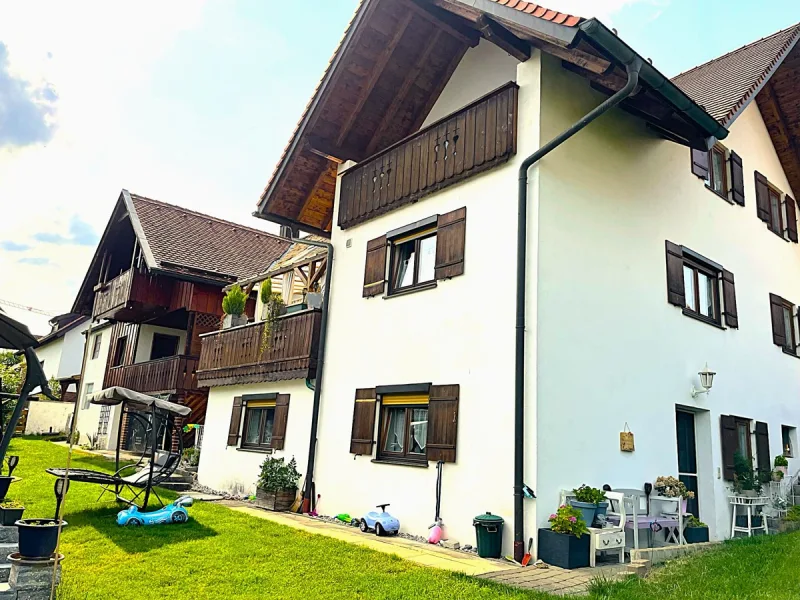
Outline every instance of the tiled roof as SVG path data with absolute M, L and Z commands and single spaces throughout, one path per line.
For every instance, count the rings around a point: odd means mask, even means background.
M 753 96 L 773 72 L 800 37 L 800 24 L 798 24 L 740 48 L 676 76 L 671 80 L 690 97 L 723 125 L 729 124 L 742 108 Z
M 303 264 L 327 256 L 327 249 L 318 246 L 314 246 L 300 242 L 292 243 L 292 244 L 279 258 L 266 269 L 264 269 L 258 273 L 244 279 L 241 279 L 238 283 L 243 286 L 263 280 L 279 271 L 284 271 L 290 266 Z M 326 242 L 329 240 L 317 235 L 307 235 L 303 239 L 319 242 Z
M 262 271 L 284 253 L 290 246 L 290 242 L 266 232 L 237 224 L 156 200 L 132 194 L 131 199 L 138 220 L 158 268 L 179 273 L 216 274 L 229 278 L 242 278 Z
M 69 315 L 62 315 L 60 316 L 69 317 L 64 319 L 59 327 L 46 335 L 39 338 L 39 345 L 47 344 L 51 341 L 62 337 L 74 328 L 87 321 L 87 318 L 78 314 L 73 314 Z
M 582 17 L 576 16 L 550 9 L 535 3 L 522 0 L 490 0 L 496 3 L 534 16 L 557 24 L 572 27 L 576 26 L 585 20 Z

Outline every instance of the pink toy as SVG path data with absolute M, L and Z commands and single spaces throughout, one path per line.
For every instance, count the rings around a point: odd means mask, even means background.
M 442 537 L 443 532 L 439 522 L 432 527 L 427 541 L 431 544 L 438 544 Z

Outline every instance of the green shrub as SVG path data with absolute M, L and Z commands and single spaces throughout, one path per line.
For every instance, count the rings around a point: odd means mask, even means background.
M 707 528 L 708 526 L 703 522 L 693 515 L 691 515 L 686 522 L 686 527 L 693 528 Z
M 240 315 L 244 312 L 247 298 L 246 295 L 239 284 L 234 284 L 228 291 L 222 302 L 222 307 L 225 314 L 232 315 Z
M 588 532 L 586 524 L 582 517 L 582 513 L 577 509 L 566 505 L 561 505 L 556 513 L 550 515 L 549 520 L 551 526 L 551 530 L 557 533 L 573 535 L 579 538 L 583 534 Z
M 258 487 L 269 492 L 275 492 L 280 490 L 296 488 L 301 475 L 296 468 L 296 462 L 294 457 L 286 464 L 284 458 L 267 457 L 261 465 L 261 473 L 258 480 Z
M 590 487 L 583 483 L 579 488 L 574 489 L 573 492 L 577 501 L 593 504 L 597 504 L 606 500 L 606 496 L 604 491 L 600 489 Z
M 788 461 L 787 459 L 784 455 L 780 454 L 775 457 L 774 462 L 774 466 L 777 467 L 788 467 Z
M 800 521 L 800 505 L 795 505 L 790 507 L 785 518 L 786 521 L 794 521 L 792 522 Z

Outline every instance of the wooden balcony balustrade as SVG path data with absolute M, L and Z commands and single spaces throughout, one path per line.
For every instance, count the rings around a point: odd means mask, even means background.
M 200 385 L 209 386 L 228 385 L 315 377 L 316 371 L 317 350 L 320 330 L 321 314 L 320 310 L 306 310 L 277 318 L 270 345 L 262 343 L 264 322 L 257 322 L 238 327 L 202 335 L 202 347 L 197 375 Z
M 197 357 L 179 355 L 161 359 L 124 366 L 108 368 L 103 387 L 120 386 L 144 393 L 165 393 L 184 394 L 198 389 L 196 372 L 198 363 Z
M 345 173 L 342 178 L 338 223 L 341 228 L 348 228 L 415 201 L 422 197 L 507 161 L 516 151 L 518 86 L 512 81 L 497 90 L 407 138 L 366 159 Z
M 129 269 L 110 281 L 96 287 L 93 311 L 93 317 L 97 319 L 105 318 L 123 321 L 137 321 L 142 315 L 160 311 L 165 312 L 169 308 L 172 295 L 173 281 L 169 278 L 156 276 L 136 269 Z

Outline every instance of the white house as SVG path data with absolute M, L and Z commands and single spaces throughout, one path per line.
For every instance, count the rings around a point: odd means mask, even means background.
M 712 539 L 730 536 L 729 490 L 735 452 L 742 452 L 767 472 L 777 454 L 794 455 L 800 410 L 794 399 L 800 391 L 797 339 L 800 253 L 793 196 L 800 190 L 800 160 L 794 142 L 800 131 L 795 79 L 800 63 L 798 25 L 669 80 L 601 23 L 521 2 L 364 0 L 360 6 L 262 196 L 258 214 L 266 219 L 329 238 L 336 256 L 325 275 L 331 278 L 330 309 L 313 473 L 303 472 L 325 504 L 322 512 L 359 515 L 386 501 L 406 531 L 424 535 L 435 515 L 436 463 L 443 460 L 442 515 L 450 538 L 473 542 L 472 517 L 488 510 L 505 518 L 504 552 L 517 554 L 558 505 L 560 491 L 584 484 L 639 489 L 660 475 L 678 475 L 698 496 L 689 508 L 709 524 Z M 236 449 L 244 395 L 268 388 L 214 387 L 211 396 L 205 447 L 199 477 L 218 484 L 253 481 L 258 460 L 226 459 Z M 612 95 L 620 102 L 583 129 L 575 126 Z M 707 365 L 716 373 L 710 392 L 699 388 L 698 373 Z M 619 433 L 628 428 L 635 434 L 634 452 L 621 451 Z M 537 495 L 523 498 L 523 483 Z M 269 388 L 285 394 L 289 383 Z

